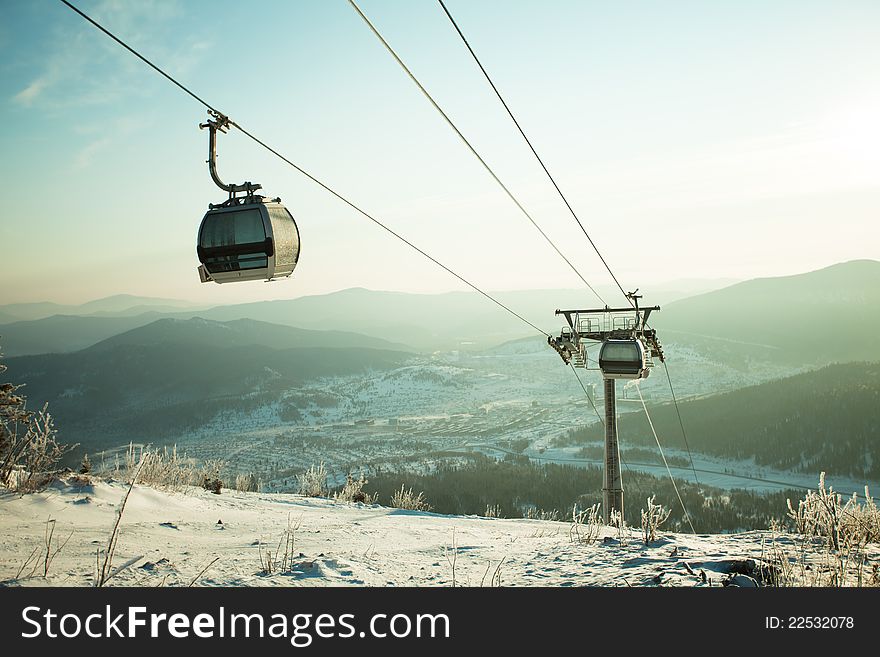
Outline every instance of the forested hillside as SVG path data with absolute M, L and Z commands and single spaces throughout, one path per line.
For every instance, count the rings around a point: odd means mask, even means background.
M 880 363 L 850 363 L 830 366 L 810 372 L 702 399 L 680 402 L 680 409 L 691 449 L 738 459 L 755 458 L 757 464 L 809 472 L 824 471 L 857 478 L 880 479 Z M 684 443 L 675 409 L 670 403 L 651 408 L 652 419 L 664 444 L 684 448 Z M 631 444 L 654 445 L 654 440 L 644 414 L 637 412 L 624 414 L 618 423 L 621 441 Z M 602 427 L 595 425 L 574 431 L 568 438 L 574 443 L 602 440 Z

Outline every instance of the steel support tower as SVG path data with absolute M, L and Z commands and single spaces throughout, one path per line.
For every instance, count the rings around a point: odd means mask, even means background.
M 622 516 L 624 509 L 624 500 L 620 461 L 619 445 L 617 431 L 617 419 L 615 390 L 616 384 L 615 379 L 604 377 L 605 439 L 603 489 L 603 515 L 605 523 L 608 524 L 612 513 L 616 511 Z
M 585 348 L 588 343 L 602 343 L 608 340 L 640 340 L 645 347 L 648 361 L 646 367 L 653 367 L 653 358 L 658 358 L 662 362 L 665 357 L 654 330 L 647 325 L 648 318 L 653 311 L 659 311 L 659 306 L 640 308 L 638 302 L 640 296 L 634 292 L 627 295 L 633 303 L 632 308 L 610 308 L 578 310 L 556 310 L 556 315 L 564 315 L 568 326 L 563 329 L 559 337 L 549 337 L 548 342 L 559 354 L 567 365 L 602 372 L 597 362 L 592 368 Z M 610 520 L 612 513 L 616 512 L 623 516 L 624 508 L 624 494 L 621 473 L 621 462 L 618 435 L 616 397 L 616 377 L 603 374 L 604 388 L 604 427 L 605 431 L 603 493 L 603 516 L 606 523 Z

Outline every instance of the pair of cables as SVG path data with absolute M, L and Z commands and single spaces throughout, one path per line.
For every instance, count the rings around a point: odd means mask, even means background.
M 521 321 L 545 337 L 550 337 L 548 333 L 472 282 L 385 224 L 324 182 L 297 164 L 238 123 L 230 120 L 230 124 L 256 143 L 385 231 L 417 252 L 493 303 Z M 577 275 L 599 300 L 605 303 L 602 297 L 558 247 L 458 128 L 360 8 L 353 0 L 348 1 L 397 62 L 500 187 L 547 242 Z M 533 154 L 576 222 L 620 290 L 628 301 L 632 302 L 554 178 L 458 25 L 443 0 L 437 0 Z M 129 52 L 209 110 L 225 117 L 223 113 L 67 0 L 59 0 L 66 6 Z M 571 368 L 597 415 L 601 419 L 594 402 L 572 366 Z M 667 367 L 666 371 L 680 423 L 681 418 L 671 379 Z M 682 433 L 687 441 L 682 422 Z M 648 412 L 643 400 L 644 411 Z

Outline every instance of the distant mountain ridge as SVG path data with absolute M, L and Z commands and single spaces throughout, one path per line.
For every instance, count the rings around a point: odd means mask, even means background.
M 321 331 L 302 329 L 248 319 L 241 319 L 221 322 L 194 317 L 188 319 L 162 318 L 142 327 L 138 327 L 106 339 L 88 348 L 92 352 L 104 351 L 125 345 L 135 346 L 170 345 L 208 346 L 222 348 L 257 346 L 278 349 L 321 347 L 326 348 L 364 348 L 409 351 L 408 347 L 377 338 L 345 331 Z
M 667 303 L 647 289 L 645 302 L 661 304 L 661 312 L 652 315 L 652 324 L 659 330 L 661 341 L 693 346 L 710 358 L 739 367 L 748 367 L 749 362 L 765 360 L 798 366 L 875 358 L 873 327 L 880 316 L 880 262 L 861 259 L 798 275 L 747 281 Z M 485 348 L 537 334 L 531 327 L 476 293 L 413 294 L 352 288 L 329 294 L 170 312 L 160 305 L 147 306 L 150 311 L 131 316 L 102 316 L 106 309 L 123 306 L 139 297 L 124 297 L 87 304 L 92 316 L 60 315 L 0 325 L 0 346 L 8 356 L 79 350 L 161 318 L 188 319 L 196 317 L 221 322 L 246 319 L 305 330 L 351 332 L 421 351 Z M 493 293 L 497 299 L 548 333 L 556 333 L 564 322 L 553 313 L 558 308 L 594 307 L 600 304 L 585 290 L 534 290 Z M 695 281 L 681 281 L 681 287 L 697 288 Z M 606 297 L 612 305 L 619 294 Z M 168 300 L 154 299 L 149 302 L 155 304 Z
M 35 320 L 23 320 L 0 326 L 0 347 L 6 356 L 11 357 L 49 353 L 69 353 L 85 348 L 110 337 L 150 323 L 161 316 L 153 313 L 146 313 L 135 317 L 88 317 L 68 315 L 55 315 Z
M 243 318 L 227 321 L 207 320 L 197 312 L 183 314 L 177 313 L 170 318 L 154 311 L 131 317 L 106 317 L 57 315 L 38 320 L 20 321 L 0 327 L 0 347 L 5 355 L 11 357 L 49 353 L 68 353 L 87 348 L 100 348 L 101 343 L 121 344 L 127 341 L 140 344 L 154 344 L 167 340 L 179 342 L 194 342 L 198 340 L 211 340 L 219 329 L 201 334 L 198 339 L 187 322 L 199 320 L 215 324 L 226 325 L 227 337 L 239 339 L 239 344 L 260 344 L 274 348 L 305 347 L 309 346 L 346 347 L 362 346 L 374 348 L 411 351 L 410 346 L 355 332 L 306 329 Z
M 25 383 L 29 405 L 36 408 L 49 401 L 51 412 L 65 432 L 64 440 L 94 446 L 105 446 L 109 436 L 149 439 L 199 426 L 221 411 L 246 410 L 277 401 L 280 395 L 310 380 L 325 377 L 363 373 L 397 367 L 409 360 L 414 354 L 397 349 L 391 343 L 351 333 L 309 331 L 245 320 L 223 323 L 200 319 L 163 319 L 122 334 L 83 350 L 66 354 L 49 354 L 5 358 L 9 379 Z
M 755 279 L 672 303 L 652 317 L 653 323 L 665 340 L 701 345 L 703 351 L 717 351 L 733 357 L 782 361 L 794 365 L 812 365 L 855 360 L 877 360 L 880 356 L 876 336 L 880 313 L 880 262 L 872 260 L 856 260 L 793 276 Z
M 119 294 L 94 300 L 81 304 L 61 304 L 49 302 L 19 303 L 0 305 L 0 316 L 4 322 L 36 320 L 57 315 L 76 315 L 80 316 L 97 315 L 134 315 L 148 310 L 167 311 L 179 311 L 183 309 L 203 307 L 184 300 L 141 296 L 127 294 Z

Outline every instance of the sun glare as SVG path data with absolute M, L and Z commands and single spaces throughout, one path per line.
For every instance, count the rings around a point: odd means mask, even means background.
M 825 123 L 825 127 L 829 136 L 834 143 L 849 156 L 862 161 L 880 164 L 880 103 L 873 103 L 847 107 L 830 115 Z

